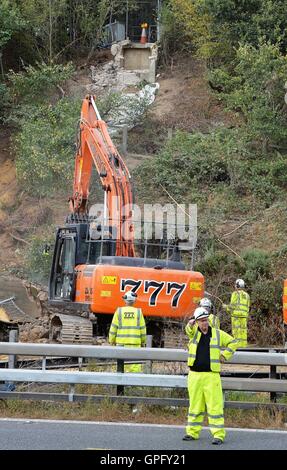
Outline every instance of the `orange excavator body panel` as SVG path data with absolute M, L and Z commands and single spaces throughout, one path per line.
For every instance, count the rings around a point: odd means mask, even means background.
M 79 303 L 88 304 L 93 313 L 113 314 L 117 307 L 126 305 L 122 298 L 124 292 L 133 288 L 137 295 L 136 307 L 142 308 L 144 316 L 162 317 L 168 317 L 177 319 L 184 318 L 191 315 L 204 294 L 204 277 L 200 272 L 180 270 L 145 268 L 138 268 L 126 266 L 102 265 L 83 265 L 77 266 L 76 294 L 75 301 Z

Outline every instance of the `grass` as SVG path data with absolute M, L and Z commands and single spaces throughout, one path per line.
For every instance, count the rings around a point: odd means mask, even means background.
M 0 407 L 1 417 L 39 419 L 81 420 L 86 421 L 130 422 L 156 424 L 186 425 L 187 408 L 183 407 L 137 405 L 137 412 L 133 411 L 135 407 L 127 404 L 122 404 L 112 403 L 108 398 L 100 403 L 94 403 L 90 401 L 83 403 L 75 403 L 23 400 L 0 400 Z M 286 429 L 284 413 L 275 409 L 267 410 L 262 401 L 262 408 L 255 410 L 225 409 L 225 423 L 226 427 L 235 427 L 265 429 Z M 205 419 L 204 425 L 208 424 Z

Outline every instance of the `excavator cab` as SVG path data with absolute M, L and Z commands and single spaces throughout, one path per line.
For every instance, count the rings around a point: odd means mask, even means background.
M 115 254 L 115 243 L 110 239 L 104 240 L 98 239 L 97 243 L 93 242 L 89 223 L 70 224 L 57 230 L 54 252 L 50 276 L 49 289 L 49 295 L 50 301 L 75 301 L 75 295 L 76 273 L 75 266 L 85 264 L 96 264 L 97 259 L 101 256 L 111 256 Z

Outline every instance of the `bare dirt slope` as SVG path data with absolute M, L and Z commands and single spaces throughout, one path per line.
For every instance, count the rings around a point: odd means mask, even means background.
M 206 132 L 212 128 L 223 124 L 227 125 L 232 124 L 233 116 L 225 112 L 221 104 L 212 94 L 206 76 L 206 67 L 202 62 L 191 58 L 187 58 L 172 66 L 167 68 L 159 74 L 158 80 L 160 87 L 152 112 L 153 118 L 161 122 L 166 126 L 177 129 L 179 128 L 189 131 L 197 131 Z
M 0 253 L 0 272 L 4 271 L 8 268 L 20 266 L 24 263 L 22 252 L 22 248 L 29 246 L 29 238 L 32 233 L 40 234 L 43 226 L 46 222 L 57 223 L 59 224 L 63 222 L 66 209 L 60 204 L 55 195 L 52 199 L 45 198 L 41 200 L 27 195 L 22 188 L 18 185 L 16 177 L 15 158 L 11 145 L 11 137 L 9 129 L 0 129 L 0 244 L 1 248 Z
M 0 270 L 2 270 L 6 263 L 15 258 L 15 246 L 14 241 L 11 235 L 10 218 L 10 214 L 17 201 L 17 195 L 19 191 L 16 178 L 15 162 L 13 156 L 10 152 L 10 132 L 2 128 L 0 131 L 0 244 L 1 248 L 0 255 Z

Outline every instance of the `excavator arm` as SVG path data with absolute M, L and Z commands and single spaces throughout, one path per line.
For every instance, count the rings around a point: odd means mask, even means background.
M 109 135 L 106 124 L 101 118 L 95 103 L 95 98 L 91 95 L 87 95 L 83 101 L 81 113 L 79 139 L 75 163 L 73 195 L 70 199 L 70 210 L 73 215 L 88 215 L 88 204 L 90 183 L 93 165 L 94 165 L 100 178 L 105 197 L 104 205 L 107 209 L 108 215 L 104 214 L 108 223 L 112 225 L 115 229 L 116 237 L 116 256 L 135 256 L 134 243 L 134 229 L 132 221 L 133 199 L 133 194 L 130 174 L 127 167 L 119 153 L 115 147 Z

